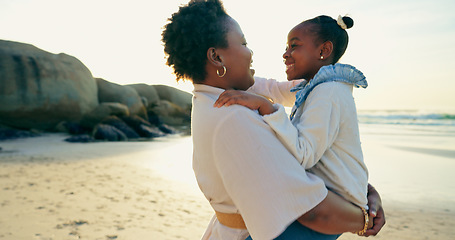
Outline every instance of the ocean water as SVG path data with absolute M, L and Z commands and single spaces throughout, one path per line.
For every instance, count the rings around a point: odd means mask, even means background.
M 453 173 L 455 169 L 455 111 L 392 110 L 359 110 L 358 115 L 360 134 L 365 161 L 368 167 L 370 175 L 370 182 L 379 189 L 385 202 L 389 204 L 399 204 L 403 207 L 417 209 L 425 209 L 435 211 L 455 211 L 455 189 Z
M 411 134 L 429 135 L 455 137 L 455 111 L 444 111 L 410 110 L 358 110 L 358 118 L 360 125 L 364 125 L 380 127 L 380 129 L 387 131 L 384 133 L 393 133 L 397 131 L 402 134 L 404 133 Z

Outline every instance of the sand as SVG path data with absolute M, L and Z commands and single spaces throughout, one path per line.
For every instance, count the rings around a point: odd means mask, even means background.
M 428 133 L 401 128 L 402 126 L 391 127 L 373 127 L 363 125 L 361 129 L 362 146 L 366 163 L 369 169 L 371 183 L 377 188 L 381 195 L 386 213 L 387 224 L 375 239 L 444 240 L 455 239 L 455 228 L 451 227 L 455 225 L 455 137 L 447 134 L 437 134 L 433 132 Z M 338 239 L 345 240 L 362 238 L 349 234 L 344 234 Z
M 212 215 L 210 207 L 197 187 L 191 172 L 191 163 L 187 162 L 182 166 L 176 166 L 172 161 L 176 149 L 184 154 L 191 154 L 191 149 L 181 145 L 190 139 L 168 138 L 151 142 L 134 142 L 75 144 L 62 141 L 65 136 L 57 135 L 43 136 L 0 143 L 3 150 L 0 155 L 0 239 L 199 239 Z M 184 169 L 186 173 L 168 177 L 169 169 L 176 169 L 180 172 Z
M 0 235 L 0 239 L 191 239 L 200 239 L 212 215 L 212 210 L 198 188 L 191 169 L 191 141 L 189 137 L 173 136 L 146 142 L 87 143 L 64 143 L 65 134 L 50 134 L 39 137 L 0 142 Z M 454 138 L 438 136 L 411 137 L 393 132 L 377 134 L 377 129 L 365 128 L 362 135 L 366 162 L 370 170 L 370 181 L 381 193 L 386 211 L 387 223 L 376 239 L 453 239 L 455 235 L 455 191 L 453 172 L 455 168 Z M 362 239 L 350 233 L 343 235 L 340 239 Z

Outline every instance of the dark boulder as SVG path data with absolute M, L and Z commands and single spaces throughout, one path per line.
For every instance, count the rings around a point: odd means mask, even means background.
M 160 101 L 160 98 L 157 91 L 153 85 L 149 85 L 141 83 L 142 84 L 132 84 L 126 85 L 130 87 L 131 87 L 136 90 L 136 91 L 139 95 L 147 100 L 146 105 L 143 105 L 147 108 L 152 107 L 158 105 Z
M 146 117 L 146 110 L 141 98 L 135 89 L 129 86 L 120 85 L 115 83 L 109 82 L 105 80 L 100 78 L 95 78 L 98 86 L 98 97 L 100 103 L 109 102 L 117 102 L 123 104 L 127 106 L 131 115 L 138 115 L 142 117 Z
M 55 131 L 59 132 L 63 132 L 68 133 L 73 135 L 77 135 L 84 134 L 90 132 L 90 129 L 85 127 L 80 124 L 76 122 L 62 121 L 55 127 Z
M 147 138 L 152 138 L 164 136 L 165 134 L 160 130 L 156 127 L 151 124 L 147 121 L 138 116 L 126 116 L 120 118 L 131 127 L 142 137 Z
M 158 125 L 158 129 L 164 133 L 167 134 L 175 134 L 179 132 L 174 128 L 166 124 L 160 124 L 162 125 Z
M 100 123 L 105 124 L 106 124 L 114 127 L 124 133 L 128 139 L 133 139 L 140 138 L 139 134 L 135 132 L 133 128 L 132 128 L 119 118 L 115 116 L 109 116 L 109 117 L 105 119 Z
M 183 109 L 182 107 L 166 100 L 161 100 L 159 105 L 149 110 L 149 116 L 151 116 L 153 120 L 162 124 L 175 125 L 190 125 L 191 119 L 191 111 Z
M 110 116 L 126 116 L 130 115 L 128 107 L 126 105 L 116 102 L 105 102 L 100 104 L 92 111 L 84 116 L 81 121 L 81 125 L 85 127 L 92 128 L 97 124 L 99 123 Z
M 159 128 L 153 126 L 141 125 L 140 126 L 139 133 L 142 137 L 147 138 L 155 138 L 165 136 L 165 132 L 164 134 Z
M 113 141 L 127 141 L 128 139 L 125 134 L 116 128 L 112 126 L 104 124 L 99 124 L 95 126 L 95 127 L 92 134 L 93 138 L 98 140 Z
M 36 132 L 33 131 L 23 130 L 12 128 L 2 125 L 0 125 L 0 141 L 8 140 L 12 139 L 23 138 L 40 136 L 40 134 Z
M 174 104 L 181 107 L 181 109 L 188 112 L 191 110 L 192 102 L 192 94 L 189 93 L 178 89 L 176 88 L 164 85 L 153 85 L 153 86 L 156 90 L 160 99 L 160 101 L 165 100 Z

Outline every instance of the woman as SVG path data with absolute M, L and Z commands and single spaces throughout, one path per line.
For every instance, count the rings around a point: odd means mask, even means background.
M 219 0 L 196 1 L 192 0 L 172 16 L 163 33 L 163 39 L 168 65 L 173 67 L 177 79 L 190 79 L 194 85 L 192 120 L 193 154 L 193 166 L 199 186 L 215 211 L 216 215 L 209 226 L 204 238 L 217 239 L 245 239 L 250 234 L 253 239 L 273 239 L 279 237 L 289 225 L 294 226 L 296 222 L 316 231 L 327 234 L 339 234 L 345 232 L 356 232 L 364 228 L 364 212 L 326 189 L 322 180 L 306 172 L 275 136 L 273 132 L 256 113 L 242 106 L 233 106 L 225 108 L 214 108 L 213 104 L 222 92 L 227 89 L 247 90 L 254 84 L 254 70 L 250 69 L 252 58 L 252 54 L 237 22 L 227 14 Z M 370 194 L 370 208 L 381 211 L 379 194 L 373 190 Z M 382 227 L 383 223 L 377 225 L 374 235 Z M 259 112 L 271 109 L 258 109 Z M 312 239 L 329 239 L 320 237 Z

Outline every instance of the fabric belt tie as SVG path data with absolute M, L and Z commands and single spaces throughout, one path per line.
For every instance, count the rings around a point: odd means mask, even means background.
M 215 211 L 218 221 L 222 224 L 228 227 L 238 229 L 247 229 L 245 224 L 241 215 L 236 213 L 223 213 L 216 211 Z

